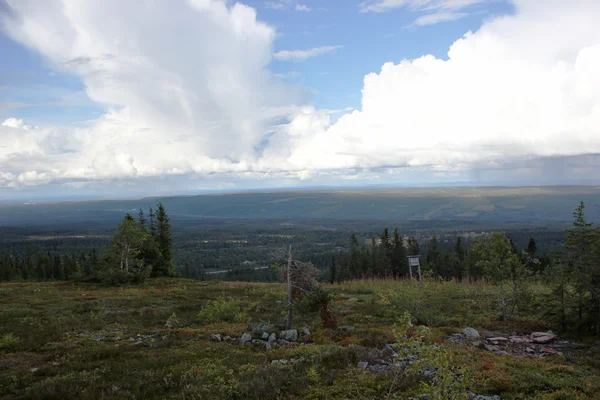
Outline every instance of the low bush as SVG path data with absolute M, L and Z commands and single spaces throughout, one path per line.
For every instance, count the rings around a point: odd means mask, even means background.
M 200 321 L 208 323 L 219 322 L 245 323 L 249 321 L 250 317 L 244 310 L 239 302 L 234 300 L 227 300 L 222 296 L 210 302 L 197 314 Z

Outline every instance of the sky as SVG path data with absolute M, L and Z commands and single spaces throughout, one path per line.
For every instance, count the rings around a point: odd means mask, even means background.
M 600 2 L 596 0 L 433 0 L 145 0 L 126 2 L 118 0 L 0 0 L 0 198 L 88 196 L 123 197 L 272 188 L 390 186 L 600 183 L 600 29 Z

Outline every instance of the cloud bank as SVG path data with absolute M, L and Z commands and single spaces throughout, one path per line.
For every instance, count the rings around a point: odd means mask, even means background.
M 91 99 L 106 106 L 109 111 L 85 128 L 35 127 L 11 118 L 0 125 L 0 187 L 61 183 L 73 185 L 86 181 L 121 180 L 174 175 L 211 176 L 222 174 L 242 179 L 270 178 L 307 179 L 324 173 L 351 179 L 356 171 L 382 171 L 408 167 L 442 173 L 501 167 L 519 160 L 600 153 L 600 10 L 600 3 L 593 0 L 559 1 L 515 0 L 516 14 L 489 20 L 478 31 L 467 33 L 449 48 L 447 60 L 428 55 L 416 59 L 385 63 L 379 72 L 365 76 L 361 108 L 333 122 L 328 111 L 311 107 L 302 91 L 285 85 L 267 70 L 273 54 L 274 29 L 258 21 L 255 10 L 241 4 L 230 6 L 222 0 L 199 0 L 184 2 L 156 1 L 142 8 L 136 2 L 59 0 L 42 2 L 10 0 L 1 24 L 15 40 L 43 54 L 54 66 L 80 76 Z M 465 3 L 451 0 L 428 2 L 434 4 Z

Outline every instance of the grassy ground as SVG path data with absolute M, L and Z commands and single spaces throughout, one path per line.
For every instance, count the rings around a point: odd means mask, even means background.
M 282 284 L 206 282 L 173 279 L 151 281 L 143 287 L 108 288 L 78 283 L 0 283 L 0 398 L 65 399 L 126 398 L 239 399 L 382 399 L 388 395 L 392 377 L 375 375 L 357 368 L 363 349 L 352 344 L 374 347 L 393 341 L 394 325 L 401 313 L 408 310 L 417 316 L 417 322 L 432 327 L 435 342 L 467 326 L 507 332 L 527 332 L 551 328 L 542 318 L 544 288 L 535 287 L 520 314 L 527 317 L 509 325 L 498 320 L 498 299 L 494 288 L 489 286 L 446 283 L 429 283 L 425 285 L 422 305 L 416 306 L 417 286 L 406 282 L 366 281 L 330 286 L 336 292 L 332 308 L 341 318 L 341 326 L 355 327 L 335 330 L 322 329 L 316 315 L 297 316 L 296 326 L 308 326 L 313 333 L 310 343 L 266 351 L 264 347 L 211 341 L 209 335 L 217 333 L 240 337 L 249 322 L 281 322 L 285 309 L 285 292 Z M 600 364 L 597 353 L 590 349 L 571 354 L 540 359 L 520 359 L 462 346 L 443 343 L 455 357 L 455 364 L 466 367 L 472 377 L 471 389 L 476 393 L 497 394 L 504 399 L 600 399 Z M 198 312 L 219 297 L 234 300 L 241 310 L 232 322 L 220 321 L 217 311 L 213 322 L 199 319 Z M 402 379 L 395 385 L 390 398 L 403 399 L 420 393 L 417 379 Z M 282 359 L 301 359 L 295 363 L 271 363 Z M 164 327 L 167 320 L 172 320 L 171 328 Z

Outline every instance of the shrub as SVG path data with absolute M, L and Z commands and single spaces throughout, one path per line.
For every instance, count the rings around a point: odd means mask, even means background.
M 223 322 L 244 323 L 249 321 L 249 316 L 243 309 L 240 303 L 234 300 L 227 300 L 222 296 L 217 299 L 209 302 L 198 314 L 198 317 L 201 321 L 209 323 L 216 322 Z
M 0 349 L 9 349 L 14 348 L 19 342 L 19 338 L 12 334 L 13 333 L 9 333 L 1 336 L 0 337 Z

